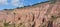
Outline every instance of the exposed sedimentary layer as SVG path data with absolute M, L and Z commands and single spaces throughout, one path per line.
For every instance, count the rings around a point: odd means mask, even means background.
M 38 4 L 34 6 L 26 7 L 18 9 L 15 9 L 11 11 L 10 9 L 9 11 L 7 10 L 0 11 L 0 21 L 1 19 L 0 23 L 2 20 L 7 20 L 5 21 L 10 23 L 9 24 L 15 23 L 17 25 L 22 24 L 20 25 L 24 25 L 24 27 L 40 27 L 44 26 L 49 27 L 60 27 L 60 2 L 56 2 L 55 4 L 50 4 L 50 2 L 45 3 L 39 4 Z M 55 20 L 55 18 L 56 18 L 56 19 Z M 1 24 L 2 24 L 2 23 L 1 22 Z

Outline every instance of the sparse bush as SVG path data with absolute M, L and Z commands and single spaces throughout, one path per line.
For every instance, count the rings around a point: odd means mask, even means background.
M 53 21 L 57 19 L 57 16 L 52 15 L 50 19 L 51 20 Z
M 41 26 L 44 27 L 46 27 L 46 25 Z
M 10 24 L 5 22 L 4 25 L 5 26 L 9 26 Z

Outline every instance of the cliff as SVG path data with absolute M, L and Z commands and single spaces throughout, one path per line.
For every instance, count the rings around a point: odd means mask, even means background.
M 24 27 L 60 27 L 60 2 L 58 0 L 56 3 L 52 4 L 50 2 L 40 3 L 42 4 L 37 4 L 32 6 L 24 7 L 12 10 L 4 10 L 0 11 L 0 23 L 1 21 L 0 25 L 3 25 L 4 21 L 9 22 L 9 24 L 13 24 L 13 22 L 16 26 L 16 27 L 20 26 L 19 27 L 23 26 Z M 12 27 L 12 26 L 11 25 L 11 27 Z

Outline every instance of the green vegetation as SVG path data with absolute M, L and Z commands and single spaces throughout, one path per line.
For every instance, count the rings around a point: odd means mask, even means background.
M 5 26 L 10 26 L 10 24 L 5 22 L 4 25 Z
M 3 22 L 4 27 L 6 27 L 10 26 L 9 22 L 6 22 L 6 19 L 4 19 Z
M 15 9 L 3 9 L 6 11 L 13 11 Z
M 7 22 L 5 18 L 4 20 L 0 20 L 1 22 L 0 23 L 2 23 L 0 26 L 1 27 L 24 27 L 26 26 L 22 23 L 19 23 L 19 24 Z
M 18 9 L 20 9 L 20 7 L 15 8 Z
M 55 15 L 51 16 L 50 20 L 53 21 L 57 19 L 57 16 L 53 16 Z
M 44 27 L 46 27 L 46 25 L 41 26 Z
M 56 3 L 56 0 L 49 0 L 51 3 L 52 4 Z
M 5 9 L 3 10 L 7 10 L 9 9 Z

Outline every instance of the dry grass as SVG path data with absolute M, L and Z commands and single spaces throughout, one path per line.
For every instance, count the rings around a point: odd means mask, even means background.
M 3 20 L 1 23 L 0 27 L 25 27 L 25 25 L 23 23 L 15 24 L 16 23 L 10 24 L 10 22 L 6 22 L 6 20 Z

